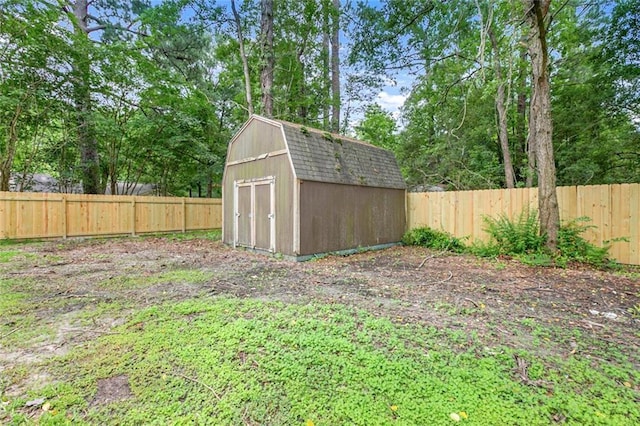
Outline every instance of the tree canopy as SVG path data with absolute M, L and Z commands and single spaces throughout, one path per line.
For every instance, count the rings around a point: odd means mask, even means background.
M 329 0 L 164 0 L 160 2 L 107 0 L 0 0 L 0 190 L 9 190 L 11 177 L 16 190 L 28 190 L 30 175 L 46 172 L 58 179 L 60 192 L 81 186 L 85 192 L 130 192 L 137 183 L 153 183 L 159 194 L 218 196 L 228 141 L 253 111 L 296 123 L 350 134 L 394 151 L 410 186 L 440 186 L 450 190 L 540 185 L 539 135 L 531 130 L 536 122 L 534 58 L 530 43 L 533 18 L 529 2 L 523 0 L 383 1 L 376 3 Z M 548 5 L 542 18 L 547 59 L 540 69 L 548 73 L 549 84 L 550 146 L 557 185 L 640 182 L 640 0 L 540 2 Z M 407 99 L 400 111 L 386 111 L 375 98 L 391 81 L 409 81 L 401 92 Z

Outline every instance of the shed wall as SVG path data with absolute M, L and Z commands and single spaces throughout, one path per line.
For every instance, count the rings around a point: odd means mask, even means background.
M 224 197 L 223 208 L 223 241 L 227 244 L 233 244 L 234 206 L 234 181 L 245 179 L 252 179 L 275 176 L 275 195 L 276 205 L 275 212 L 276 228 L 275 241 L 276 251 L 288 255 L 293 255 L 293 176 L 287 155 L 280 155 L 275 157 L 271 157 L 246 163 L 233 165 L 226 168 L 223 190 Z
M 300 184 L 300 255 L 305 255 L 399 242 L 405 230 L 405 190 L 334 184 L 305 181 Z
M 229 147 L 227 158 L 227 162 L 232 162 L 245 159 L 257 157 L 263 154 L 286 149 L 281 128 L 259 120 L 252 120 L 247 127 L 245 127 Z

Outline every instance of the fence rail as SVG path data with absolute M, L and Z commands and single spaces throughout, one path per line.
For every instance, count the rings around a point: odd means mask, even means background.
M 607 242 L 621 237 L 628 240 L 612 242 L 610 253 L 612 257 L 622 263 L 640 265 L 640 184 L 617 184 L 610 185 L 558 187 L 557 191 L 561 220 L 566 221 L 586 216 L 591 219 L 590 225 L 596 226 L 583 234 L 587 240 L 601 246 Z M 424 226 L 446 231 L 457 237 L 468 237 L 472 240 L 485 240 L 489 237 L 484 231 L 483 216 L 497 217 L 500 213 L 514 219 L 526 208 L 537 208 L 538 198 L 537 188 L 523 188 L 521 189 L 510 189 L 446 192 L 412 193 L 408 194 L 407 207 L 407 224 L 409 229 Z
M 15 239 L 45 238 L 91 236 L 132 235 L 161 232 L 182 232 L 197 230 L 222 228 L 222 201 L 218 199 L 163 197 L 66 194 L 0 192 L 0 238 Z

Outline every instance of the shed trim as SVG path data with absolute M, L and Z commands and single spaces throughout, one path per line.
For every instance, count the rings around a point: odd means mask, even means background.
M 300 253 L 300 210 L 299 206 L 300 194 L 300 182 L 299 178 L 294 180 L 293 197 L 293 237 L 293 253 L 297 255 Z
M 300 181 L 298 178 L 298 174 L 292 158 L 288 139 L 282 122 L 271 120 L 261 116 L 253 116 L 253 118 L 260 120 L 264 122 L 279 127 L 284 142 L 286 154 L 289 161 L 289 165 L 292 173 L 294 185 L 293 190 L 293 218 L 292 229 L 293 233 L 292 237 L 293 243 L 292 252 L 298 254 L 300 250 L 300 213 L 299 203 L 300 197 Z
M 264 159 L 286 154 L 288 153 L 288 149 L 281 149 L 283 150 L 273 151 L 268 153 L 262 154 L 257 157 L 249 157 L 242 159 L 226 163 L 229 166 L 237 165 Z

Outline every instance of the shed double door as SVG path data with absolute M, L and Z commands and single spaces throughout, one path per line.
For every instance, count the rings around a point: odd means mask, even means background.
M 235 226 L 234 245 L 273 252 L 275 251 L 275 178 L 270 177 L 248 181 L 239 181 L 235 183 Z

